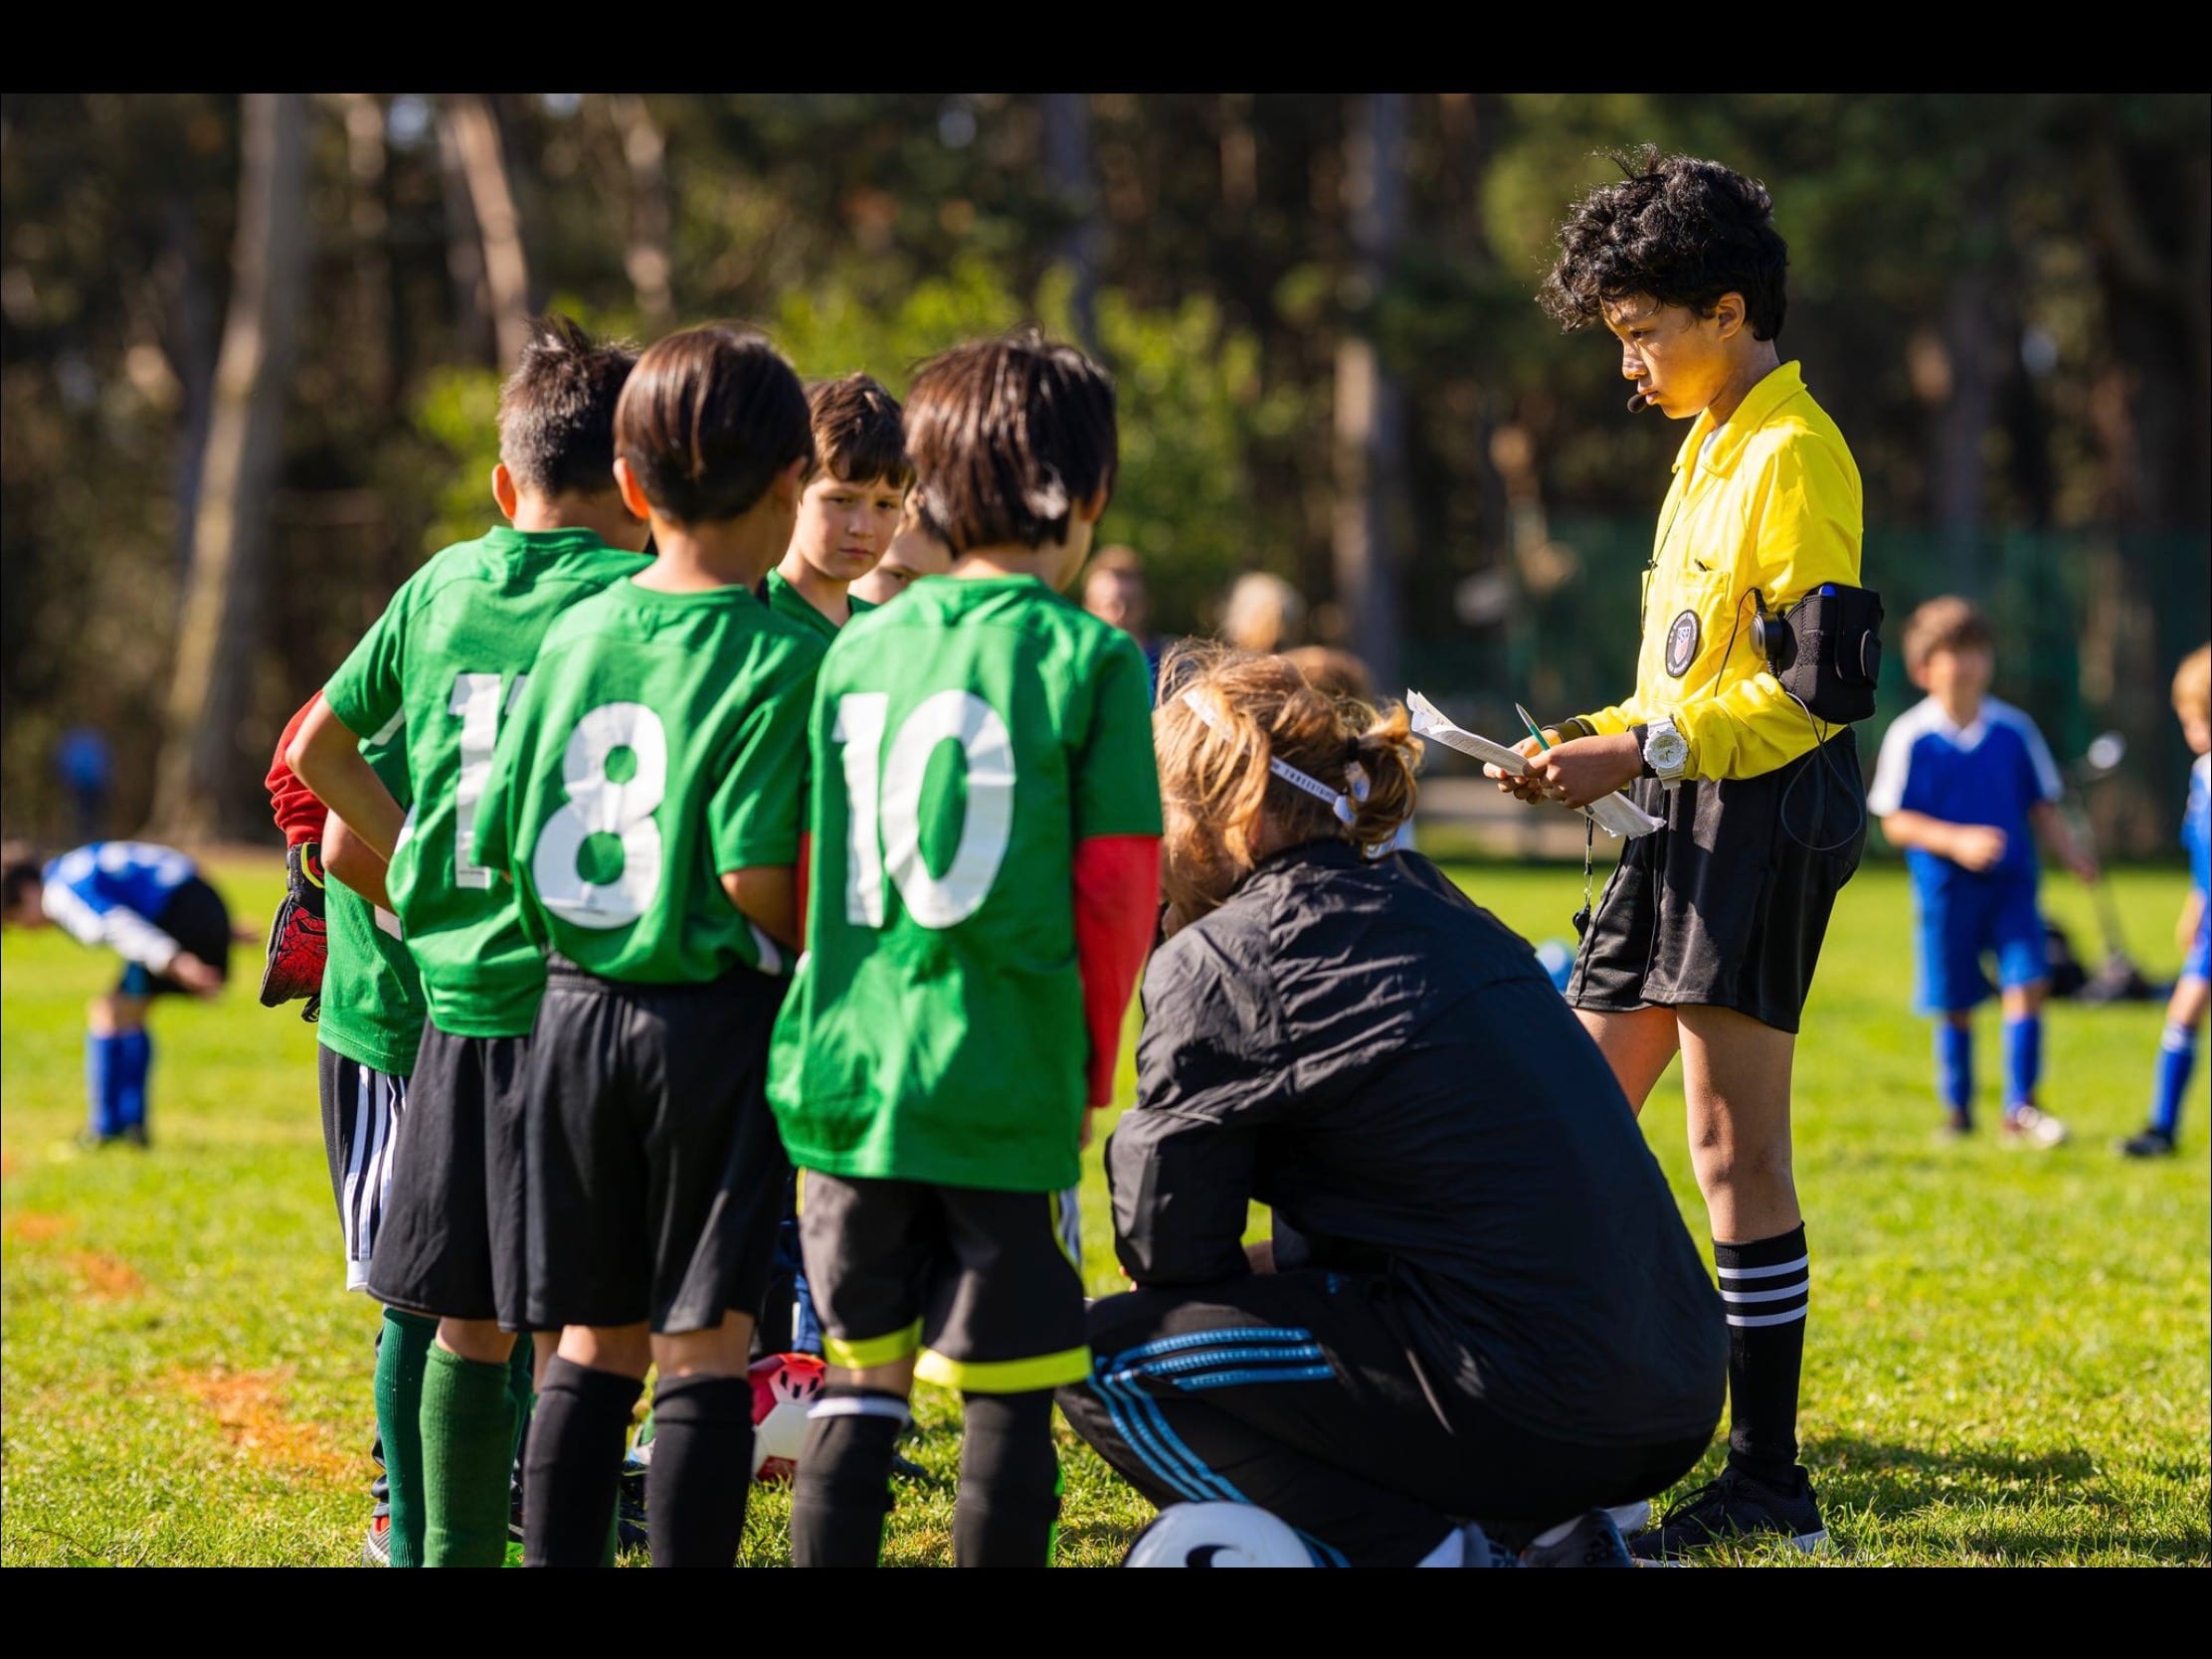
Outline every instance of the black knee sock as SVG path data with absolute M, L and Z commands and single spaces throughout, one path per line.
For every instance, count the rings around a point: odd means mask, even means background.
M 799 1567 L 874 1567 L 879 1560 L 885 1519 L 891 1507 L 889 1480 L 896 1439 L 907 1418 L 906 1401 L 894 1392 L 831 1384 L 812 1408 L 799 1462 L 790 1516 L 794 1564 Z
M 646 1507 L 652 1565 L 656 1567 L 734 1567 L 744 1529 L 753 1450 L 752 1383 L 748 1377 L 705 1376 L 659 1381 L 653 1399 L 654 1436 L 648 1473 Z
M 524 1564 L 535 1567 L 597 1567 L 602 1563 L 617 1496 L 628 1428 L 643 1381 L 555 1359 L 549 1364 L 533 1417 L 525 1454 Z
M 956 1566 L 1043 1567 L 1050 1565 L 1060 1500 L 1058 1463 L 1051 1436 L 1052 1393 L 1048 1390 L 1014 1394 L 963 1394 L 966 1419 L 954 1529 Z
M 1795 1427 L 1809 1287 L 1806 1236 L 1802 1224 L 1785 1234 L 1750 1243 L 1715 1243 L 1715 1258 L 1730 1328 L 1731 1464 L 1749 1474 L 1790 1485 L 1798 1454 Z

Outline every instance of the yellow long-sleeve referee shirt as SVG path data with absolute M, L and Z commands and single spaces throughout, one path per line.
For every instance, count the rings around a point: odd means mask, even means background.
M 1859 585 L 1863 530 L 1860 474 L 1839 430 L 1806 390 L 1796 361 L 1781 364 L 1755 385 L 1724 426 L 1702 414 L 1680 449 L 1645 581 L 1637 684 L 1631 700 L 1582 716 L 1595 733 L 1608 736 L 1668 714 L 1689 745 L 1688 777 L 1722 779 L 1761 776 L 1808 752 L 1828 731 L 1788 697 L 1751 642 L 1755 590 L 1771 613 L 1827 582 Z

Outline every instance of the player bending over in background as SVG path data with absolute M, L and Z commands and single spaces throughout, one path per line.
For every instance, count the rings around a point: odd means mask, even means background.
M 1917 908 L 1917 1010 L 1935 1018 L 1938 1089 L 1954 1136 L 1971 1132 L 1973 1088 L 1971 1011 L 1989 995 L 1981 958 L 1996 957 L 2005 1038 L 2004 1133 L 2011 1142 L 2049 1148 L 2065 1140 L 2064 1124 L 2037 1105 L 2042 1045 L 2041 1014 L 2048 986 L 2046 930 L 2039 908 L 2036 833 L 2085 881 L 2097 880 L 2097 865 L 2077 843 L 2057 806 L 2064 786 L 2044 739 L 2028 714 L 1987 694 L 1994 667 L 1992 636 L 1985 618 L 1964 599 L 1945 595 L 1920 606 L 1907 623 L 1902 642 L 1909 675 L 1929 696 L 1896 719 L 1885 734 L 1867 804 L 1891 842 L 1906 851 Z
M 2192 886 L 2176 929 L 2185 960 L 2169 1001 L 2155 1079 L 2150 1121 L 2142 1132 L 2121 1144 L 2121 1152 L 2135 1158 L 2153 1158 L 2172 1154 L 2184 1095 L 2194 1068 L 2198 1037 L 2212 994 L 2212 646 L 2207 645 L 2185 658 L 2172 680 L 2172 703 L 2195 757 L 2181 838 L 2189 856 Z
M 764 337 L 710 326 L 665 337 L 639 359 L 617 412 L 615 468 L 631 510 L 649 515 L 657 557 L 639 574 L 568 610 L 547 632 L 498 749 L 477 821 L 477 860 L 513 878 L 522 926 L 552 969 L 531 1038 L 524 1097 L 529 1327 L 560 1330 L 526 1447 L 525 1565 L 597 1566 L 613 1521 L 628 1429 L 648 1368 L 658 1371 L 645 1505 L 654 1567 L 733 1567 L 742 1535 L 753 1462 L 751 1348 L 790 1173 L 764 1094 L 769 1040 L 797 941 L 807 718 L 823 645 L 813 630 L 764 609 L 751 590 L 789 543 L 813 444 L 800 380 Z
M 801 1225 L 809 1279 L 825 1328 L 830 1384 L 812 1411 L 792 1505 L 793 1560 L 800 1566 L 873 1566 L 880 1551 L 894 1445 L 915 1377 L 962 1390 L 966 1414 L 953 1549 L 959 1566 L 1046 1566 L 1057 1522 L 1059 1474 L 1051 1436 L 1052 1388 L 1087 1374 L 1082 1280 L 1065 1238 L 1087 1109 L 1109 1101 L 1124 1013 L 1156 917 L 1159 803 L 1148 726 L 1146 664 L 1135 643 L 1057 595 L 1079 570 L 1113 482 L 1117 454 L 1113 387 L 1095 363 L 1032 333 L 960 345 L 924 366 L 911 391 L 906 424 L 922 522 L 954 552 L 953 572 L 848 625 L 825 658 L 812 717 L 812 890 L 806 950 L 776 1033 L 770 1096 L 801 1181 Z
M 57 923 L 86 945 L 107 947 L 123 957 L 127 965 L 113 990 L 88 1004 L 87 1056 L 89 1123 L 81 1138 L 92 1147 L 126 1141 L 143 1148 L 149 1144 L 147 1117 L 152 1046 L 145 1018 L 152 998 L 183 993 L 212 1000 L 226 984 L 233 926 L 222 896 L 200 876 L 193 859 L 175 849 L 148 842 L 102 841 L 80 847 L 42 865 L 27 848 L 11 848 L 6 857 L 0 920 L 30 929 Z
M 1156 1504 L 1229 1500 L 1270 1509 L 1300 1533 L 1319 1564 L 1408 1567 L 1530 1565 L 1630 1565 L 1608 1506 L 1636 1505 L 1680 1479 L 1703 1455 L 1721 1411 L 1728 1350 L 1721 1304 L 1625 1098 L 1530 949 L 1416 853 L 1369 857 L 1412 814 L 1419 747 L 1403 716 L 1322 696 L 1284 659 L 1200 649 L 1171 652 L 1164 677 L 1177 690 L 1154 717 L 1165 806 L 1169 937 L 1146 970 L 1137 1099 L 1106 1148 L 1118 1256 L 1137 1289 L 1090 1308 L 1091 1371 L 1059 1395 L 1077 1431 Z M 1252 1200 L 1274 1205 L 1273 1246 L 1240 1245 Z
M 512 1457 L 529 1391 L 525 1314 L 521 1083 L 529 1033 L 545 984 L 544 963 L 516 917 L 513 888 L 475 860 L 472 832 L 501 718 L 527 672 L 545 631 L 562 611 L 645 567 L 647 528 L 624 503 L 613 478 L 613 427 L 617 401 L 634 359 L 629 350 L 594 343 L 572 321 L 539 321 L 501 392 L 493 498 L 509 523 L 440 552 L 410 580 L 328 682 L 286 756 L 300 778 L 388 867 L 388 891 L 421 974 L 428 1010 L 368 1287 L 379 1302 L 440 1318 L 422 1394 L 426 1565 L 500 1566 L 510 1531 Z M 404 811 L 360 750 L 361 739 L 401 723 L 414 805 Z

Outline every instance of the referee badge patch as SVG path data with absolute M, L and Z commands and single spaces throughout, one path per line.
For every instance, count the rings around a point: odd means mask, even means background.
M 1665 665 L 1669 676 L 1679 678 L 1685 674 L 1697 655 L 1701 637 L 1700 621 L 1695 611 L 1686 609 L 1671 624 L 1667 638 Z

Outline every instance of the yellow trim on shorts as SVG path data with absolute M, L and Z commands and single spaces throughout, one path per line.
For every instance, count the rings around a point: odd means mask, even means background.
M 920 1347 L 921 1322 L 919 1318 L 907 1327 L 888 1335 L 852 1342 L 824 1333 L 825 1358 L 829 1364 L 846 1370 L 863 1370 L 895 1363 L 912 1357 Z
M 993 1362 L 968 1362 L 951 1359 L 931 1349 L 922 1350 L 914 1371 L 917 1379 L 968 1392 L 987 1393 L 1012 1393 L 1035 1391 L 1081 1381 L 1091 1373 L 1091 1351 L 1085 1346 L 1027 1359 Z
M 794 1216 L 803 1215 L 806 1170 L 801 1168 L 794 1171 Z

